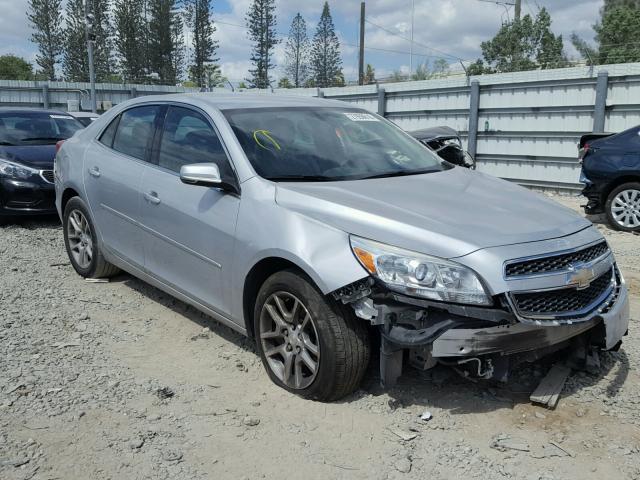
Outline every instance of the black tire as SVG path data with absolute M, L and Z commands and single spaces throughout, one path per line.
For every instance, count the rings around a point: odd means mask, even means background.
M 102 253 L 100 244 L 97 237 L 95 228 L 92 222 L 88 209 L 82 199 L 78 197 L 73 197 L 68 202 L 65 207 L 63 218 L 63 227 L 65 246 L 69 259 L 73 267 L 80 276 L 87 278 L 106 278 L 114 276 L 120 272 L 119 268 L 106 261 Z M 78 263 L 72 254 L 69 238 L 69 219 L 74 211 L 80 212 L 86 219 L 90 232 L 93 254 L 88 266 L 84 267 Z
M 614 200 L 620 193 L 626 190 L 638 191 L 637 202 L 635 202 L 635 207 L 631 207 L 631 212 L 635 211 L 640 216 L 640 182 L 628 182 L 617 187 L 608 195 L 605 205 L 605 211 L 610 225 L 617 230 L 629 232 L 640 232 L 640 225 L 632 226 L 624 226 L 617 221 L 612 210 L 615 207 Z
M 294 270 L 286 270 L 274 274 L 265 281 L 258 294 L 254 310 L 254 330 L 259 353 L 268 375 L 275 384 L 288 391 L 309 399 L 321 401 L 331 401 L 339 399 L 355 391 L 359 386 L 369 363 L 371 347 L 369 333 L 363 320 L 359 319 L 343 305 L 323 295 L 307 276 Z M 275 293 L 283 293 L 297 297 L 311 316 L 319 348 L 319 354 L 317 372 L 311 384 L 302 389 L 288 387 L 273 371 L 266 358 L 261 337 L 261 316 L 266 303 Z

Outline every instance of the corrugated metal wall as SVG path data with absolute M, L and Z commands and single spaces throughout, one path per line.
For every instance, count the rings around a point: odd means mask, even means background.
M 625 64 L 489 75 L 352 87 L 318 89 L 314 88 L 248 91 L 244 94 L 279 94 L 317 96 L 345 101 L 385 116 L 407 130 L 443 125 L 451 126 L 460 132 L 470 151 L 475 151 L 479 170 L 528 185 L 561 189 L 578 189 L 579 169 L 576 144 L 583 133 L 594 131 L 594 125 L 604 125 L 604 131 L 617 132 L 640 124 L 640 63 Z M 88 109 L 88 83 L 27 82 L 0 81 L 0 105 L 44 106 L 46 99 L 51 108 L 66 108 L 67 100 L 83 100 L 83 108 Z M 97 99 L 115 104 L 135 96 L 192 91 L 197 90 L 178 87 L 135 85 L 98 84 Z M 473 96 L 474 82 L 477 82 L 475 104 Z M 214 93 L 230 92 L 224 89 L 216 89 Z
M 80 102 L 83 110 L 91 110 L 89 93 L 90 83 L 72 82 L 49 82 L 15 81 L 0 80 L 0 106 L 46 107 L 67 110 L 68 100 Z M 155 95 L 171 93 L 181 93 L 199 90 L 180 87 L 125 84 L 96 84 L 96 91 L 99 110 L 103 102 L 114 105 L 134 97 L 148 95 Z

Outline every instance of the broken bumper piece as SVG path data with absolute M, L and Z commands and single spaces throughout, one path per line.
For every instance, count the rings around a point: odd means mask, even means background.
M 628 329 L 629 317 L 629 301 L 626 286 L 622 285 L 617 292 L 617 297 L 606 313 L 597 313 L 590 320 L 570 325 L 550 326 L 543 326 L 520 323 L 475 329 L 457 328 L 449 329 L 433 341 L 431 353 L 432 357 L 463 357 L 494 354 L 509 355 L 535 350 L 559 344 L 590 330 L 602 323 L 604 327 L 604 339 L 600 339 L 603 347 L 607 350 L 616 349 Z

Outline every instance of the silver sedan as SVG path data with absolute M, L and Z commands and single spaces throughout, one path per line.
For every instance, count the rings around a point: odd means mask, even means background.
M 83 277 L 108 277 L 124 270 L 192 305 L 226 325 L 254 338 L 268 374 L 277 385 L 308 398 L 333 401 L 356 390 L 365 372 L 375 340 L 380 350 L 381 383 L 392 385 L 401 373 L 404 358 L 416 368 L 427 369 L 442 361 L 484 378 L 505 377 L 505 358 L 514 362 L 538 358 L 538 354 L 588 342 L 606 349 L 618 348 L 629 320 L 627 291 L 609 246 L 591 223 L 569 210 L 509 182 L 449 164 L 386 119 L 345 103 L 311 98 L 242 94 L 230 95 L 198 94 L 140 98 L 117 105 L 62 145 L 55 163 L 56 206 L 63 222 L 66 247 L 74 269 Z

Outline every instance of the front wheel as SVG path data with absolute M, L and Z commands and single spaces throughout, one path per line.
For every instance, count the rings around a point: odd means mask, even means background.
M 640 231 L 640 183 L 636 182 L 631 182 L 619 186 L 614 189 L 607 198 L 605 210 L 610 224 L 616 229 L 629 232 L 636 232 Z
M 272 381 L 284 389 L 307 398 L 323 401 L 337 400 L 358 388 L 369 362 L 370 344 L 367 329 L 363 322 L 343 306 L 324 296 L 307 277 L 291 270 L 275 273 L 268 278 L 259 291 L 254 312 L 254 325 L 259 353 L 266 370 Z
M 92 223 L 85 203 L 78 197 L 71 198 L 65 208 L 63 218 L 63 226 L 65 246 L 71 263 L 78 274 L 86 278 L 103 278 L 112 276 L 118 273 L 119 269 L 105 260 L 98 241 L 95 228 Z

